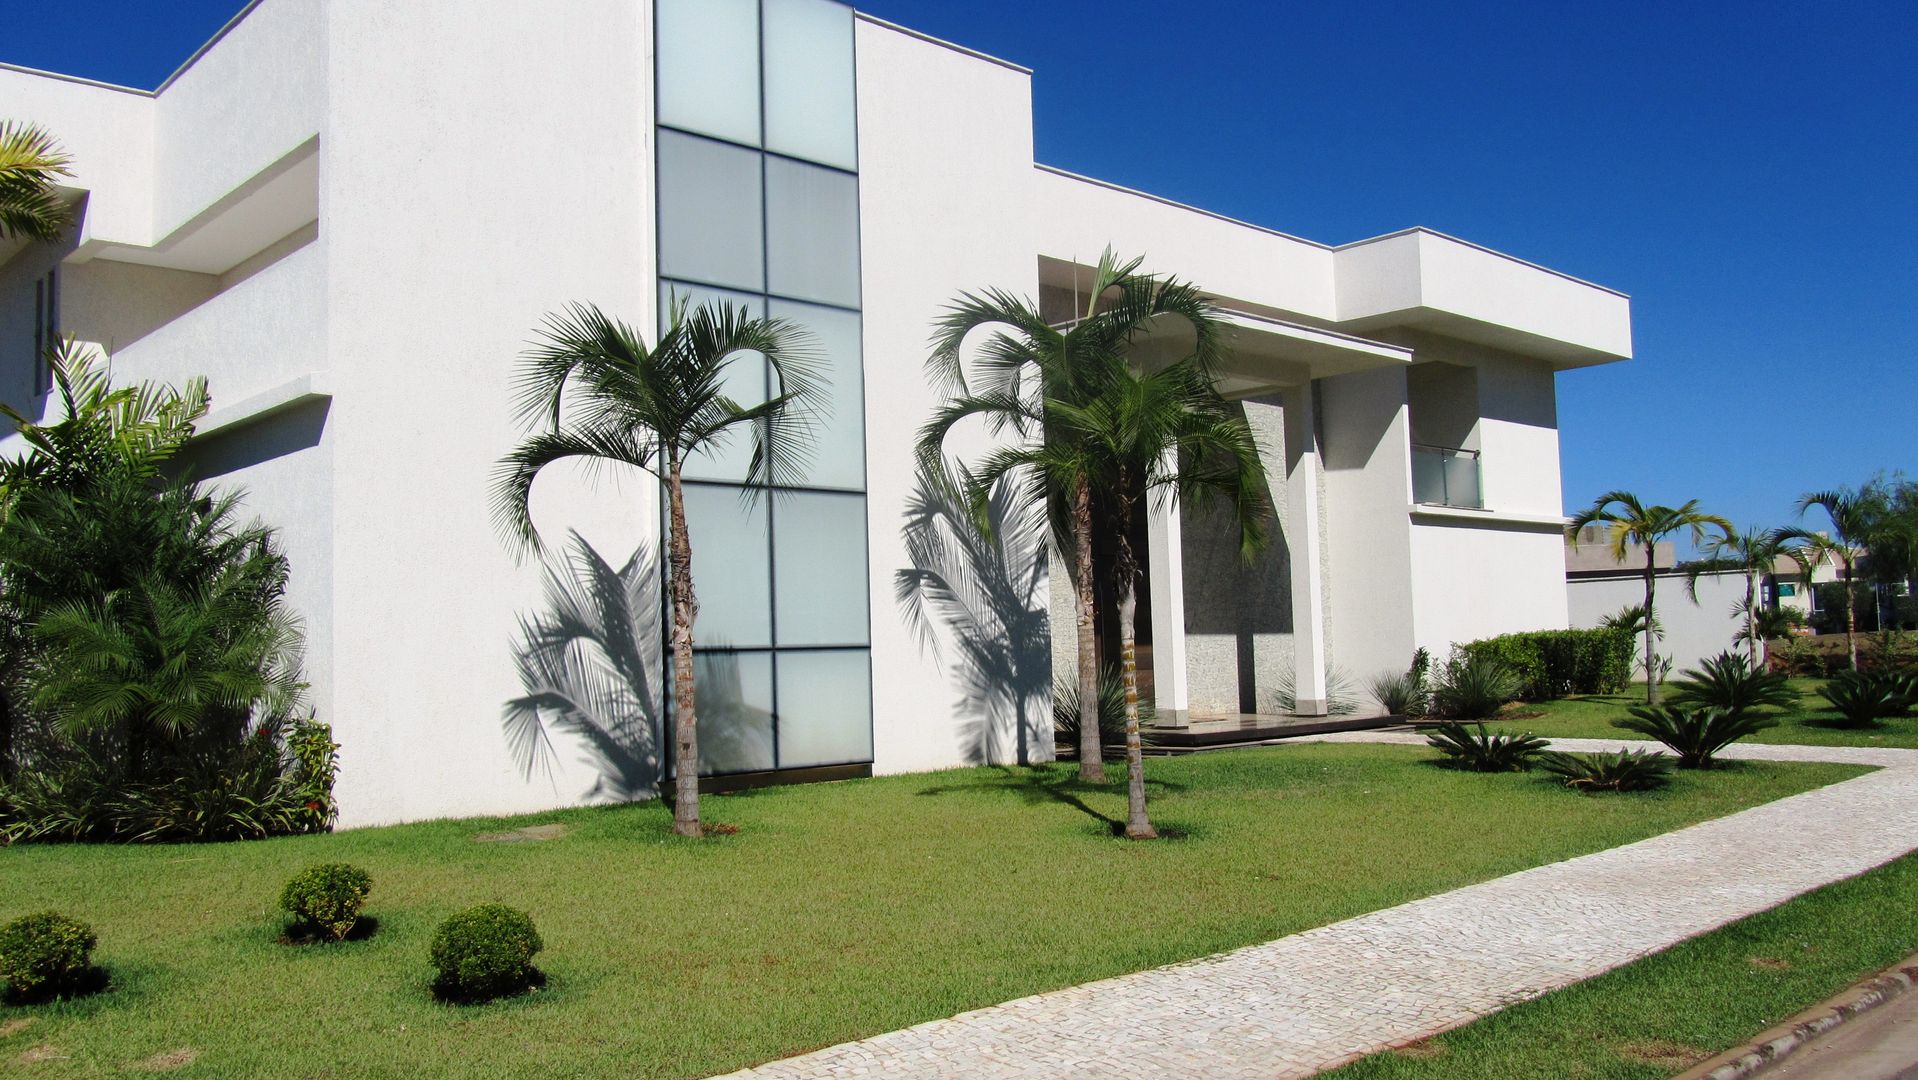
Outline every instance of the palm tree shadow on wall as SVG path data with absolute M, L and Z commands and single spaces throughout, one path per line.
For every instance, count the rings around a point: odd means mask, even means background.
M 1051 660 L 1046 587 L 1046 518 L 1023 500 L 1017 486 L 1002 479 L 991 490 L 983 511 L 991 537 L 974 527 L 960 478 L 922 470 L 906 509 L 903 531 L 910 566 L 895 571 L 895 598 L 922 647 L 950 670 L 960 696 L 961 750 L 969 764 L 999 763 L 1010 757 L 1022 765 L 1031 763 L 1035 746 L 1051 747 Z
M 652 662 L 660 635 L 659 569 L 650 549 L 642 544 L 620 568 L 615 568 L 575 531 L 564 553 L 547 559 L 543 611 L 521 617 L 513 654 L 524 692 L 504 705 L 501 726 L 516 763 L 529 781 L 542 774 L 551 779 L 555 760 L 554 733 L 569 737 L 581 747 L 585 761 L 599 776 L 583 797 L 598 801 L 627 801 L 656 795 L 661 773 L 658 733 L 660 701 Z

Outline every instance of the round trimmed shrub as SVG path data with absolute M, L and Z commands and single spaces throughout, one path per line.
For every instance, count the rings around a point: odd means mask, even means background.
M 476 906 L 450 916 L 436 929 L 431 946 L 431 961 L 438 974 L 434 987 L 441 997 L 464 1001 L 481 1001 L 517 993 L 533 985 L 539 977 L 530 960 L 544 947 L 529 914 L 502 904 L 490 903 Z
M 301 927 L 342 941 L 356 924 L 371 887 L 371 879 L 365 870 L 349 864 L 329 863 L 309 867 L 287 882 L 280 899 L 281 907 L 293 916 Z
M 0 928 L 0 985 L 10 997 L 21 1000 L 36 1000 L 81 989 L 91 969 L 91 953 L 98 941 L 90 926 L 51 911 L 19 917 Z

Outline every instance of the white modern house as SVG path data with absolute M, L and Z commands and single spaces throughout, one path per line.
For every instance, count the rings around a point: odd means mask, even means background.
M 1063 574 L 1049 581 L 1043 536 L 1014 528 L 964 551 L 913 472 L 912 441 L 940 399 L 923 370 L 932 321 L 959 292 L 992 286 L 1031 296 L 1063 321 L 1103 247 L 1200 284 L 1229 311 L 1232 356 L 1223 386 L 1244 408 L 1269 458 L 1276 541 L 1256 564 L 1237 561 L 1218 522 L 1162 505 L 1146 524 L 1150 585 L 1141 619 L 1153 696 L 1166 715 L 1326 710 L 1329 672 L 1357 680 L 1465 638 L 1568 625 L 1554 377 L 1631 355 L 1629 301 L 1620 293 L 1423 228 L 1330 247 L 1033 162 L 1031 71 L 820 0 L 602 0 L 473 6 L 448 0 L 260 0 L 152 94 L 21 68 L 0 69 L 0 116 L 45 125 L 75 157 L 79 223 L 66 243 L 0 249 L 0 396 L 26 410 L 45 407 L 37 346 L 66 333 L 110 351 L 119 380 L 210 379 L 216 405 L 189 457 L 200 478 L 247 488 L 249 509 L 282 530 L 307 628 L 314 704 L 343 745 L 339 794 L 345 824 L 528 810 L 643 791 L 657 768 L 659 491 L 644 474 L 545 477 L 534 495 L 551 560 L 516 562 L 489 521 L 489 473 L 516 441 L 509 376 L 544 315 L 576 300 L 652 326 L 666 296 L 728 297 L 812 326 L 830 354 L 834 404 L 808 481 L 769 500 L 741 499 L 742 452 L 701 463 L 691 499 L 700 591 L 701 708 L 710 772 L 832 776 L 1050 756 L 1050 686 L 1074 660 Z M 628 582 L 650 678 L 614 697 L 628 715 L 560 715 L 552 674 L 522 661 L 521 624 L 551 607 L 546 580 L 590 571 L 569 531 Z M 511 723 L 543 702 L 551 769 L 529 768 Z M 742 396 L 763 385 L 758 363 L 737 366 Z M 950 588 L 924 605 L 905 594 L 933 579 Z M 972 454 L 988 445 L 981 431 L 952 446 Z

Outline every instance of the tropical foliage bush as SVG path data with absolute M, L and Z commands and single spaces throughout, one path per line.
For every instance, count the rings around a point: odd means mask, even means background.
M 334 940 L 342 940 L 354 929 L 372 885 L 370 876 L 363 868 L 343 863 L 328 863 L 309 867 L 287 882 L 280 899 L 281 908 L 293 916 L 296 930 L 323 934 Z
M 1528 770 L 1547 745 L 1547 741 L 1528 732 L 1521 734 L 1489 732 L 1482 723 L 1470 726 L 1453 722 L 1441 723 L 1428 738 L 1428 744 L 1440 752 L 1449 767 L 1478 772 L 1507 772 Z
M 1760 708 L 1782 708 L 1792 706 L 1797 700 L 1784 674 L 1753 666 L 1745 655 L 1728 651 L 1703 661 L 1697 669 L 1686 669 L 1681 673 L 1685 679 L 1671 687 L 1671 703 L 1720 710 L 1733 715 L 1741 715 Z
M 1537 761 L 1540 768 L 1560 778 L 1566 786 L 1582 792 L 1633 792 L 1659 789 L 1670 783 L 1674 765 L 1673 758 L 1658 752 L 1625 750 L 1615 753 L 1582 754 L 1552 753 L 1541 755 Z
M 19 917 L 0 928 L 0 990 L 12 1001 L 36 1001 L 82 989 L 91 971 L 91 952 L 98 942 L 93 931 L 84 924 L 52 911 Z
M 1477 721 L 1492 718 L 1504 705 L 1518 698 L 1522 684 L 1521 676 L 1502 660 L 1493 655 L 1458 649 L 1440 670 L 1432 685 L 1429 704 L 1431 714 L 1449 721 Z
M 1543 700 L 1574 694 L 1615 693 L 1625 688 L 1632 672 L 1634 644 L 1629 631 L 1603 627 L 1592 629 L 1534 631 L 1503 635 L 1458 646 L 1468 656 L 1501 662 L 1519 677 L 1518 699 Z
M 1778 720 L 1748 711 L 1733 711 L 1719 707 L 1669 703 L 1656 706 L 1638 706 L 1631 708 L 1629 717 L 1615 721 L 1615 726 L 1646 735 L 1664 744 L 1678 756 L 1678 767 L 1704 769 L 1713 767 L 1715 754 L 1736 740 L 1776 725 Z
M 209 404 L 203 381 L 179 390 L 149 385 L 115 388 L 97 355 L 67 348 L 51 357 L 59 420 L 44 425 L 5 408 L 28 451 L 0 465 L 0 841 L 222 839 L 324 829 L 332 818 L 333 744 L 325 727 L 303 718 L 300 625 L 283 601 L 289 570 L 271 529 L 238 521 L 239 492 L 212 492 L 164 472 Z
M 544 946 L 528 913 L 504 905 L 492 903 L 472 907 L 447 918 L 436 930 L 431 945 L 431 962 L 436 971 L 435 993 L 448 1000 L 475 1002 L 515 994 L 536 984 L 539 974 L 530 961 Z

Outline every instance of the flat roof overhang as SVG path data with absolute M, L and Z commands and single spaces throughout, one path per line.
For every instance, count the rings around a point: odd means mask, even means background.
M 1560 370 L 1630 359 L 1633 350 L 1628 295 L 1433 230 L 1415 228 L 1335 248 L 1339 327 L 1363 334 L 1402 329 L 1420 331 L 1547 361 Z
M 1411 348 L 1375 341 L 1335 331 L 1242 312 L 1222 311 L 1224 356 L 1217 370 L 1219 390 L 1229 398 L 1249 397 L 1304 384 L 1314 379 L 1385 367 L 1404 367 L 1412 364 L 1414 354 Z M 1191 353 L 1195 340 L 1190 326 L 1176 317 L 1164 316 L 1136 344 L 1136 355 L 1147 365 L 1170 363 Z

